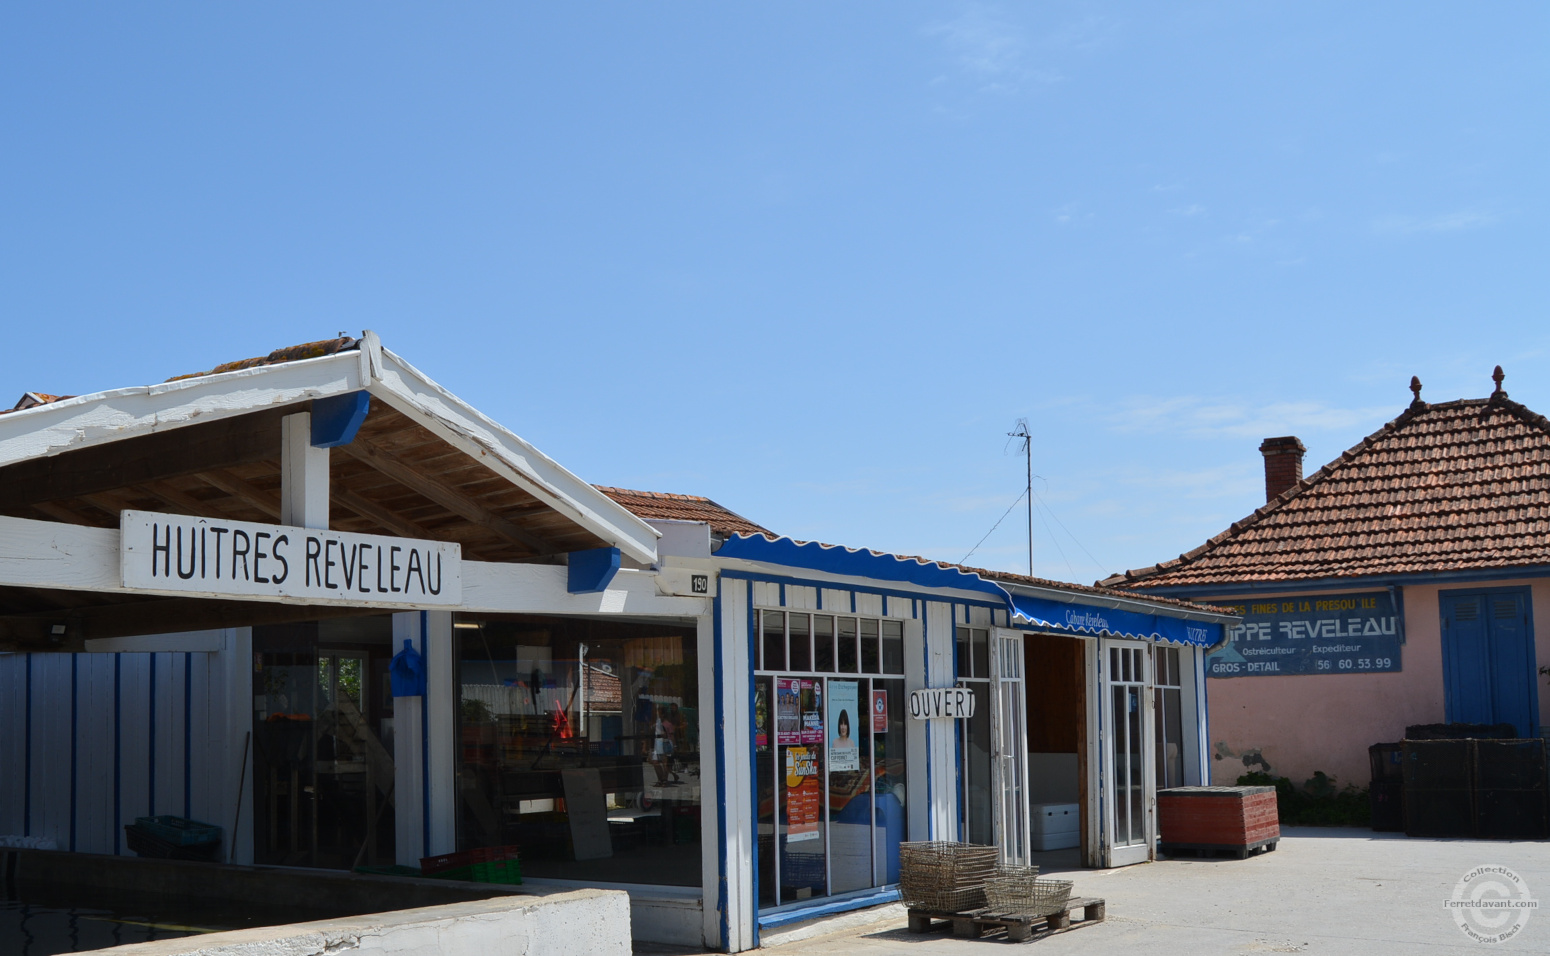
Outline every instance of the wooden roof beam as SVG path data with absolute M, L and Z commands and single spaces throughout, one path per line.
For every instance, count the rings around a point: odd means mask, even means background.
M 554 554 L 565 550 L 540 537 L 529 532 L 489 510 L 473 499 L 421 473 L 408 463 L 359 436 L 354 441 L 337 449 L 362 461 L 417 493 L 465 519 L 519 544 L 540 555 Z
M 420 525 L 391 511 L 348 489 L 335 489 L 332 494 L 332 499 L 345 509 L 363 518 L 374 522 L 383 528 L 395 534 L 418 539 L 432 539 L 436 536 Z
M 114 490 L 151 481 L 278 458 L 282 409 L 273 409 L 223 420 L 198 424 L 20 462 L 0 468 L 0 510 L 13 511 L 29 505 Z
M 198 478 L 261 511 L 274 520 L 279 521 L 281 514 L 281 506 L 278 498 L 263 490 L 258 488 L 239 476 L 221 468 L 200 473 Z
M 199 517 L 226 518 L 215 506 L 215 502 L 201 500 L 167 482 L 162 481 L 142 484 L 135 489 L 161 501 L 181 514 Z

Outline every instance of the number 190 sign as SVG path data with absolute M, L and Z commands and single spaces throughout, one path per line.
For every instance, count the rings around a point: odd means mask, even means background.
M 1239 603 L 1225 599 L 1210 603 L 1234 607 L 1244 621 L 1229 631 L 1229 643 L 1209 656 L 1206 670 L 1211 677 L 1268 676 L 1385 672 L 1401 671 L 1401 645 L 1398 616 L 1388 592 L 1284 597 Z

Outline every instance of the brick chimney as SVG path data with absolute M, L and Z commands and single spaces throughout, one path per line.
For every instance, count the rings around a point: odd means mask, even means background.
M 1272 500 L 1301 481 L 1303 477 L 1303 459 L 1306 449 L 1302 442 L 1294 436 L 1266 438 L 1259 448 L 1264 457 L 1266 498 L 1267 502 Z

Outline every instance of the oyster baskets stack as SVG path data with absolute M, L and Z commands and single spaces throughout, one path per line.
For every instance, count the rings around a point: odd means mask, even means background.
M 955 913 L 982 908 L 986 905 L 986 883 L 995 873 L 998 854 L 996 847 L 942 841 L 904 842 L 900 844 L 900 892 L 905 904 L 913 908 Z
M 988 909 L 997 914 L 1024 917 L 1047 917 L 1064 911 L 1073 889 L 1073 881 L 1038 877 L 1039 868 L 1035 866 L 998 865 L 993 875 L 987 880 L 984 890 Z

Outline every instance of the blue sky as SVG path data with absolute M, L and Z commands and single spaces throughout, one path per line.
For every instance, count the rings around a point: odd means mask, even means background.
M 1312 471 L 1404 409 L 1412 373 L 1433 401 L 1487 395 L 1498 362 L 1512 397 L 1550 413 L 1546 205 L 1550 7 L 1535 3 L 868 3 L 864 4 L 7 4 L 0 8 L 0 382 L 10 389 L 74 393 L 155 381 L 292 343 L 374 328 L 395 351 L 592 482 L 708 495 L 784 534 L 960 561 L 1022 490 L 1023 462 L 1004 436 L 1024 416 L 1034 434 L 1036 572 L 1078 582 L 1177 555 L 1262 503 L 1261 438 L 1300 435 Z M 1025 519 L 1016 511 L 976 551 L 970 563 L 1025 571 Z

